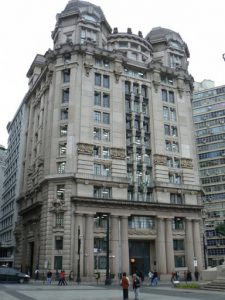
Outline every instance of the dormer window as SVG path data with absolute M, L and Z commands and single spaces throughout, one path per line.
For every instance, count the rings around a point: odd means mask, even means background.
M 95 16 L 87 14 L 85 14 L 81 16 L 87 21 L 96 22 L 97 22 L 97 20 Z
M 97 32 L 88 28 L 82 27 L 80 35 L 80 41 L 82 45 L 85 41 L 93 42 L 97 42 Z

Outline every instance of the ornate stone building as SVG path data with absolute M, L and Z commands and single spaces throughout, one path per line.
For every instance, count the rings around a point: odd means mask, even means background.
M 72 270 L 75 276 L 80 272 L 82 280 L 93 278 L 94 272 L 98 271 L 104 274 L 108 263 L 111 273 L 117 274 L 123 271 L 130 273 L 137 270 L 145 274 L 151 269 L 156 269 L 162 276 L 170 274 L 174 270 L 194 269 L 194 258 L 202 269 L 201 232 L 201 212 L 200 191 L 193 132 L 191 98 L 193 81 L 187 70 L 189 53 L 187 46 L 177 32 L 162 28 L 153 28 L 145 38 L 140 31 L 135 35 L 129 27 L 126 33 L 119 32 L 117 28 L 111 29 L 100 7 L 94 5 L 88 2 L 71 0 L 59 15 L 52 36 L 54 47 L 46 52 L 44 56 L 37 55 L 28 72 L 29 88 L 25 101 L 28 113 L 26 140 L 26 150 L 24 154 L 23 182 L 18 202 L 20 219 L 16 232 L 18 244 L 16 265 L 32 272 L 37 265 L 42 270 L 49 268 L 53 270 L 65 269 L 68 274 Z

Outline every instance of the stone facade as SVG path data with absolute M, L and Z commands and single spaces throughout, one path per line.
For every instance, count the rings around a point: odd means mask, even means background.
M 192 79 L 187 70 L 188 49 L 178 33 L 162 28 L 155 28 L 144 38 L 141 32 L 134 35 L 129 27 L 127 33 L 119 33 L 116 27 L 112 31 L 102 11 L 99 7 L 83 1 L 70 1 L 66 7 L 57 17 L 57 22 L 52 35 L 54 47 L 46 52 L 44 56 L 37 55 L 28 72 L 30 89 L 26 97 L 26 104 L 28 113 L 27 134 L 23 179 L 20 197 L 18 201 L 20 217 L 18 228 L 18 258 L 16 263 L 32 273 L 36 265 L 42 270 L 48 268 L 55 270 L 64 268 L 68 274 L 71 270 L 76 277 L 79 269 L 82 280 L 93 278 L 95 271 L 105 274 L 108 256 L 111 273 L 140 271 L 146 274 L 151 269 L 156 269 L 162 276 L 170 274 L 174 270 L 184 270 L 188 268 L 193 271 L 193 259 L 197 258 L 199 270 L 202 266 L 200 220 L 202 206 L 198 196 L 200 191 L 193 137 L 191 103 Z M 109 254 L 107 250 L 105 240 L 107 232 L 109 235 Z M 109 221 L 109 232 L 105 230 Z

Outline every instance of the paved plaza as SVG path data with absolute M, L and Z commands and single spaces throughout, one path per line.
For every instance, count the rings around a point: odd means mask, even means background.
M 41 283 L 32 282 L 28 284 L 0 284 L 0 300 L 55 300 L 59 299 L 68 300 L 99 300 L 103 299 L 108 300 L 122 300 L 122 289 L 117 285 L 107 286 L 101 285 L 83 284 L 79 285 L 70 284 L 66 286 L 59 286 L 55 283 L 51 285 L 44 285 Z M 146 285 L 141 287 L 140 300 L 183 300 L 190 299 L 219 300 L 225 299 L 225 292 L 216 292 L 197 290 L 182 290 L 176 289 L 167 284 L 163 284 L 156 287 L 150 287 Z M 129 300 L 134 300 L 134 295 L 132 289 L 129 290 Z

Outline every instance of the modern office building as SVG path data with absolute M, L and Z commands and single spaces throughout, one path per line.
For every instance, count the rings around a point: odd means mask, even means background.
M 204 207 L 205 231 L 205 258 L 209 266 L 215 266 L 221 264 L 225 258 L 225 237 L 219 234 L 215 230 L 216 226 L 225 222 L 225 146 L 225 86 L 221 86 L 217 87 L 212 87 L 208 89 L 201 89 L 193 94 L 193 117 L 195 125 L 196 140 L 199 165 L 200 178 L 204 193 L 203 199 Z
M 0 205 L 0 241 L 1 245 L 0 256 L 0 265 L 4 265 L 13 266 L 14 262 L 16 247 L 15 232 L 17 217 L 18 213 L 16 200 L 19 195 L 20 180 L 22 179 L 21 172 L 23 170 L 22 165 L 23 164 L 22 157 L 24 157 L 23 150 L 24 141 L 25 137 L 25 133 L 23 129 L 25 128 L 25 113 L 24 111 L 25 107 L 22 102 L 15 115 L 12 121 L 8 123 L 7 128 L 9 134 L 8 139 L 7 154 L 5 160 L 5 169 L 3 181 L 2 192 L 2 197 Z
M 49 268 L 55 271 L 65 268 L 67 275 L 71 270 L 77 278 L 93 278 L 94 272 L 118 274 L 125 270 L 128 274 L 136 270 L 146 275 L 150 269 L 156 269 L 163 278 L 175 270 L 194 270 L 194 261 L 202 269 L 201 228 L 201 201 L 191 104 L 193 80 L 187 70 L 189 53 L 187 46 L 178 33 L 161 27 L 153 28 L 144 38 L 141 32 L 134 34 L 130 28 L 125 32 L 119 32 L 117 28 L 112 31 L 100 7 L 84 1 L 69 1 L 64 10 L 58 14 L 55 28 L 52 33 L 53 47 L 43 55 L 37 54 L 27 74 L 29 81 L 29 90 L 25 98 L 28 119 L 26 125 L 26 140 L 21 191 L 18 201 L 19 218 L 16 230 L 17 243 L 16 264 L 32 274 L 37 265 L 41 271 Z

